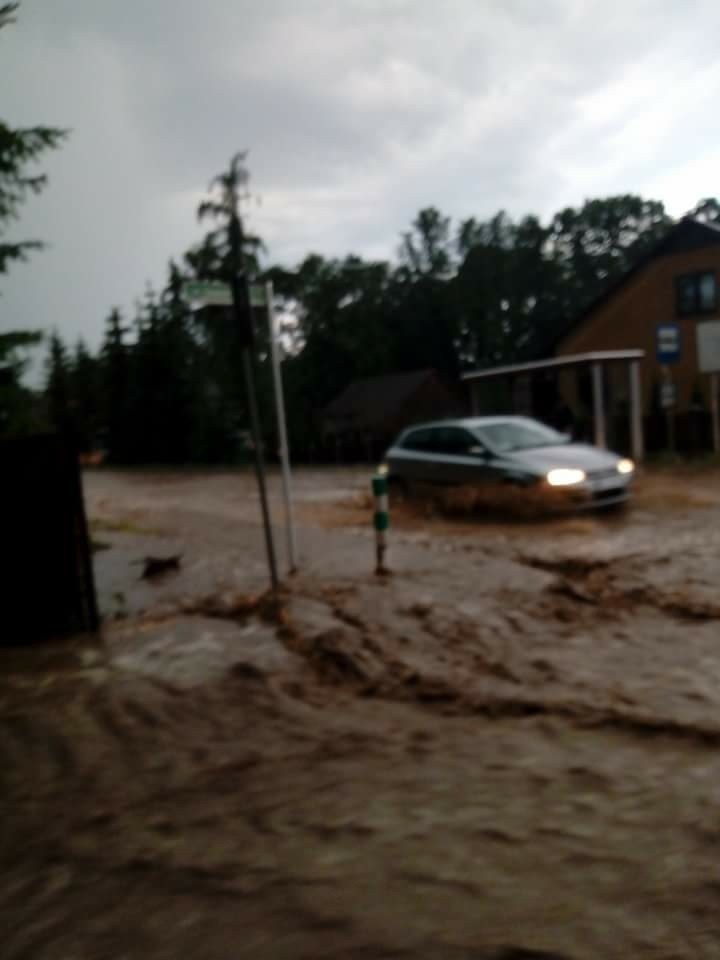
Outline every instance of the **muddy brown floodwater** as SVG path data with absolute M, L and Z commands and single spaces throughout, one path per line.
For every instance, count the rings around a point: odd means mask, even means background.
M 428 506 L 402 506 L 393 515 L 389 578 L 375 579 L 363 471 L 299 471 L 297 479 L 301 568 L 274 603 L 267 595 L 257 503 L 250 476 L 214 473 L 88 473 L 85 482 L 104 623 L 102 638 L 58 643 L 42 649 L 2 649 L 0 764 L 2 791 L 0 930 L 6 960 L 301 958 L 431 958 L 435 960 L 553 960 L 720 957 L 720 596 L 720 472 L 684 469 L 647 475 L 632 508 L 622 514 L 501 523 L 488 517 L 445 519 Z M 144 556 L 181 555 L 180 569 L 158 579 L 141 579 Z

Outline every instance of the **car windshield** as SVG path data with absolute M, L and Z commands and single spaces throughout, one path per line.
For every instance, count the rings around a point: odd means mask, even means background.
M 546 446 L 554 446 L 568 442 L 568 437 L 538 422 L 527 420 L 508 420 L 485 425 L 475 431 L 479 438 L 499 452 L 506 452 Z

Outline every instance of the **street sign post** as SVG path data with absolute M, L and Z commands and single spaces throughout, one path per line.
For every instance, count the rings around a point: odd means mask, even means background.
M 668 366 L 664 366 L 662 369 L 663 380 L 660 385 L 659 397 L 661 408 L 665 411 L 666 419 L 666 425 L 667 447 L 671 453 L 675 453 L 675 415 L 674 410 L 676 403 L 676 385 L 672 380 L 672 376 Z
M 665 382 L 660 385 L 660 404 L 663 410 L 671 410 L 676 404 L 676 387 L 674 383 L 670 382 Z
M 681 354 L 681 346 L 680 325 L 677 323 L 663 323 L 657 325 L 656 334 L 657 359 L 659 363 L 665 365 L 679 362 Z
M 261 508 L 272 588 L 276 591 L 278 584 L 277 567 L 265 484 L 264 467 L 250 347 L 253 342 L 252 309 L 263 308 L 267 310 L 269 328 L 274 389 L 288 539 L 288 557 L 291 573 L 297 568 L 297 554 L 292 507 L 289 456 L 277 334 L 274 317 L 272 284 L 248 284 L 245 276 L 239 274 L 232 284 L 211 280 L 187 281 L 183 286 L 183 296 L 196 309 L 212 306 L 232 307 L 242 346 L 243 367 Z
M 666 415 L 666 423 L 667 445 L 671 452 L 675 452 L 675 423 L 676 387 L 672 380 L 670 365 L 679 363 L 681 355 L 681 336 L 680 325 L 675 322 L 657 324 L 656 330 L 656 340 L 657 360 L 662 365 L 664 379 L 660 387 L 660 404 Z
M 272 529 L 265 480 L 265 473 L 260 426 L 256 398 L 250 347 L 252 343 L 252 324 L 249 293 L 246 275 L 239 274 L 232 286 L 233 308 L 236 324 L 242 345 L 242 359 L 249 415 L 255 458 L 255 469 L 262 515 L 265 540 L 272 591 L 276 594 L 279 586 Z
M 250 299 L 253 304 L 253 293 L 255 288 L 255 303 L 260 299 L 260 292 L 267 309 L 271 354 L 274 394 L 278 434 L 278 440 L 285 508 L 288 557 L 290 573 L 297 572 L 297 549 L 293 513 L 291 478 L 284 398 L 280 360 L 280 346 L 278 340 L 278 333 L 274 309 L 273 283 L 269 282 L 263 288 L 255 287 L 250 289 Z
M 240 272 L 231 284 L 213 280 L 187 281 L 183 286 L 183 295 L 193 308 L 200 309 L 210 306 L 231 307 L 242 351 L 242 360 L 257 480 L 272 591 L 277 591 L 278 581 L 274 544 L 266 489 L 261 437 L 250 349 L 254 340 L 252 319 L 253 291 L 249 289 L 246 276 Z

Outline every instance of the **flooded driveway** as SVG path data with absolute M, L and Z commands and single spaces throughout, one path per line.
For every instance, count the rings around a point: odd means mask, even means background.
M 285 580 L 279 599 L 268 598 L 258 505 L 250 475 L 98 472 L 85 477 L 100 597 L 106 620 L 101 643 L 74 641 L 40 651 L 2 650 L 0 758 L 7 814 L 2 824 L 4 957 L 13 958 L 187 957 L 368 958 L 691 958 L 720 956 L 719 660 L 720 472 L 688 469 L 656 472 L 644 480 L 633 508 L 623 514 L 498 523 L 491 516 L 446 518 L 429 504 L 403 506 L 393 514 L 388 578 L 375 578 L 367 478 L 363 471 L 300 471 L 297 477 L 300 573 Z M 144 557 L 180 555 L 180 569 L 155 580 L 141 580 Z M 275 477 L 272 502 L 278 521 L 283 517 Z

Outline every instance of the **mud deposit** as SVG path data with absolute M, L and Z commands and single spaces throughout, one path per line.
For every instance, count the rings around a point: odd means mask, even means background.
M 101 640 L 60 643 L 41 650 L 0 649 L 0 778 L 3 801 L 0 917 L 4 959 L 81 960 L 100 958 L 420 958 L 458 960 L 553 960 L 720 957 L 720 653 L 720 531 L 716 473 L 651 476 L 629 514 L 517 524 L 455 522 L 403 507 L 391 543 L 392 578 L 376 580 L 357 475 L 319 472 L 298 477 L 302 573 L 286 583 L 278 600 L 266 596 L 252 484 L 235 476 L 90 474 L 86 486 L 95 529 L 107 547 L 94 557 L 107 620 Z M 156 584 L 141 580 L 137 558 L 182 553 L 183 565 Z

